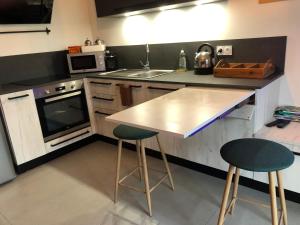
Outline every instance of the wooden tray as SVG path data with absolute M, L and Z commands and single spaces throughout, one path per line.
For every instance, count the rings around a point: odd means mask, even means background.
M 259 79 L 263 79 L 274 73 L 275 69 L 275 67 L 271 61 L 272 60 L 269 60 L 265 63 L 228 63 L 223 60 L 220 60 L 214 69 L 214 76 L 217 77 L 238 78 L 248 78 Z

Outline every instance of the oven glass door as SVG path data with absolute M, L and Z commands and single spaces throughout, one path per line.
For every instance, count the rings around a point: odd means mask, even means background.
M 52 97 L 37 99 L 36 101 L 44 139 L 45 141 L 49 141 L 56 138 L 79 129 L 86 127 L 90 125 L 88 112 L 84 89 L 75 91 L 63 94 Z

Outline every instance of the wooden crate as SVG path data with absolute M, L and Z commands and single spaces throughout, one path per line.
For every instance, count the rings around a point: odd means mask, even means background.
M 269 60 L 265 63 L 228 63 L 223 60 L 220 60 L 214 69 L 214 76 L 217 77 L 238 78 L 248 78 L 259 79 L 263 79 L 269 76 L 275 72 L 275 67 L 271 61 L 272 60 Z

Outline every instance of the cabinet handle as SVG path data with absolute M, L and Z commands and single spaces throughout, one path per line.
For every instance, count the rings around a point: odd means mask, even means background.
M 112 115 L 112 114 L 100 112 L 101 111 L 95 111 L 96 114 L 109 116 Z
M 108 101 L 114 101 L 114 99 L 113 98 L 109 99 L 110 98 L 105 98 L 94 96 L 93 99 L 101 100 Z
M 142 85 L 130 85 L 131 88 L 142 88 Z
M 141 85 L 129 85 L 129 87 L 134 88 L 141 88 L 143 86 Z M 116 84 L 116 86 L 121 86 L 123 84 Z
M 90 133 L 90 131 L 86 131 L 86 132 L 80 134 L 68 139 L 61 142 L 54 144 L 49 145 L 52 147 L 55 147 L 59 145 L 74 139 L 86 134 Z
M 112 83 L 100 82 L 91 81 L 90 83 L 93 84 L 105 85 L 109 86 L 113 84 Z
M 29 97 L 29 94 L 26 94 L 24 95 L 13 97 L 8 98 L 8 100 L 12 100 L 22 98 Z
M 175 88 L 169 88 L 155 87 L 149 86 L 148 89 L 159 90 L 174 91 L 180 90 L 178 89 L 180 88 L 173 89 Z

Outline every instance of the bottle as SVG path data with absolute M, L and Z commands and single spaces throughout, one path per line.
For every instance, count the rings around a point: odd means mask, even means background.
M 182 49 L 180 52 L 179 56 L 179 60 L 178 71 L 186 71 L 187 69 L 187 61 L 185 51 Z

